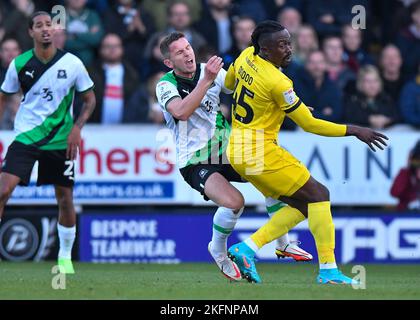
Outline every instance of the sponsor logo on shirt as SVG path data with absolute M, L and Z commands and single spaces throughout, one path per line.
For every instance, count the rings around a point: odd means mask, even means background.
M 199 172 L 199 176 L 203 179 L 206 175 L 208 172 L 208 170 L 206 169 L 201 169 Z
M 290 89 L 284 92 L 283 93 L 284 98 L 286 103 L 290 105 L 292 105 L 297 99 L 297 97 L 293 89 L 293 88 Z

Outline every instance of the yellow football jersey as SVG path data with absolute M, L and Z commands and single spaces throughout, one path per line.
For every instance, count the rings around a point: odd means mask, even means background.
M 232 127 L 233 131 L 248 129 L 252 131 L 256 130 L 264 135 L 264 139 L 276 140 L 280 128 L 286 114 L 296 109 L 302 103 L 293 90 L 293 82 L 274 65 L 258 56 L 253 54 L 255 47 L 248 47 L 241 54 L 229 68 L 225 81 L 225 86 L 230 89 L 234 90 L 232 114 Z M 231 134 L 235 135 L 235 131 Z

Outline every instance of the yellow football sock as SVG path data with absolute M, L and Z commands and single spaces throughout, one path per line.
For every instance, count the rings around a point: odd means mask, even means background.
M 332 218 L 331 210 L 331 206 L 329 201 L 323 201 L 325 202 L 308 203 L 308 220 L 309 228 L 315 240 L 320 264 L 330 264 L 335 263 L 335 257 L 334 253 L 335 243 L 335 229 Z
M 289 206 L 284 206 L 277 211 L 266 224 L 261 227 L 250 237 L 256 245 L 260 248 L 283 235 L 286 233 L 296 225 L 305 219 L 305 216 L 298 210 Z

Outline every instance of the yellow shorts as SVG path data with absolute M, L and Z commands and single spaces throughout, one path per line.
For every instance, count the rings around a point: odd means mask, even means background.
M 273 141 L 264 141 L 264 147 L 257 150 L 251 148 L 247 151 L 240 145 L 229 145 L 227 149 L 227 154 L 231 165 L 240 175 L 255 186 L 265 196 L 277 199 L 281 196 L 291 196 L 305 184 L 310 179 L 310 173 L 304 164 L 303 164 L 285 149 L 279 146 Z

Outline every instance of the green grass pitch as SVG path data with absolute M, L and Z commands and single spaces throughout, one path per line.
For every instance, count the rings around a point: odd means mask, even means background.
M 53 262 L 31 263 L 18 263 L 0 262 L 0 300 L 11 299 L 146 299 L 169 300 L 176 299 L 187 300 L 204 299 L 208 300 L 233 299 L 281 300 L 290 299 L 420 299 L 420 267 L 416 265 L 366 265 L 366 290 L 356 290 L 349 286 L 319 285 L 315 283 L 317 268 L 316 264 L 259 264 L 258 268 L 264 284 L 251 284 L 246 282 L 232 283 L 222 276 L 214 264 L 194 263 L 174 265 L 140 264 L 93 264 L 75 263 L 76 275 L 66 275 L 66 290 L 52 290 L 53 275 L 52 270 Z M 341 267 L 346 274 L 351 275 L 351 265 Z

